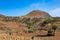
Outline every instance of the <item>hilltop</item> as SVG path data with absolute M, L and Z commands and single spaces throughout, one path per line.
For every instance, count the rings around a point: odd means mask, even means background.
M 22 17 L 29 18 L 50 18 L 52 16 L 48 14 L 50 13 L 48 13 L 40 10 L 34 10 L 30 12 L 26 15 Z

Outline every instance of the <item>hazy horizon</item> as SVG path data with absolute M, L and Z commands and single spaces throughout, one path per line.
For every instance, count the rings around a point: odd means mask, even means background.
M 59 1 L 55 0 L 0 0 L 0 14 L 2 14 L 8 16 L 21 16 L 25 15 L 33 10 L 39 10 L 47 12 L 52 16 L 55 17 L 60 17 L 60 0 Z

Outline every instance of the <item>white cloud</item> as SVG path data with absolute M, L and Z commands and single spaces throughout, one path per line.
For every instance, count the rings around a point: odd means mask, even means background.
M 60 8 L 56 8 L 56 9 L 49 11 L 49 12 L 51 15 L 56 17 L 56 16 L 60 17 Z

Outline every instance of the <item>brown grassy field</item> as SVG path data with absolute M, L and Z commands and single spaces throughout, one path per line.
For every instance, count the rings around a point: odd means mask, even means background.
M 27 32 L 27 34 L 23 34 L 22 32 L 22 34 L 18 33 L 19 34 L 13 33 L 10 35 L 7 33 L 0 33 L 0 40 L 60 40 L 60 31 L 56 31 L 56 32 L 55 36 L 45 36 L 46 34 L 46 32 L 40 31 L 38 35 L 38 33 L 32 33 L 28 34 Z M 33 39 L 31 38 L 34 37 Z

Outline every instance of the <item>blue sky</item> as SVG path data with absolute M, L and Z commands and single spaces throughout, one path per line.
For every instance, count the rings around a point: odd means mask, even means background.
M 34 10 L 40 10 L 48 12 L 51 16 L 60 16 L 60 0 L 0 0 L 0 14 L 3 14 L 7 16 L 20 16 L 25 15 L 31 11 Z

